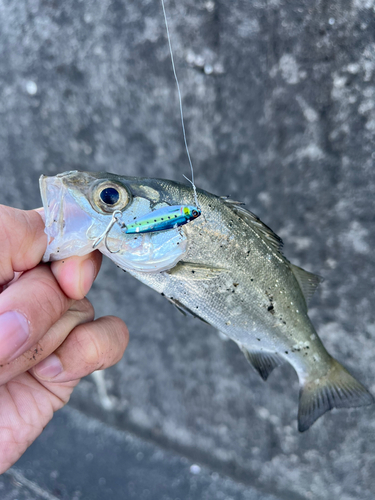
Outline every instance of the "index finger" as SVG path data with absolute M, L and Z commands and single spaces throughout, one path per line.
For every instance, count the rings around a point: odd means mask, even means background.
M 47 237 L 44 231 L 44 223 L 40 215 L 35 210 L 26 211 L 20 210 L 2 205 L 0 205 L 0 232 L 1 236 L 0 253 L 0 286 L 5 284 L 12 280 L 14 276 L 14 272 L 21 272 L 32 269 L 41 261 L 47 245 Z

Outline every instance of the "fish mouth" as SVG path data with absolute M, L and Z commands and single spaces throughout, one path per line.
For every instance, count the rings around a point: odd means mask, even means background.
M 92 223 L 91 217 L 85 212 L 81 208 L 74 197 L 71 191 L 64 182 L 64 176 L 60 174 L 56 176 L 50 177 L 43 175 L 40 178 L 39 182 L 44 211 L 45 227 L 45 232 L 48 237 L 47 247 L 43 259 L 44 262 L 63 259 L 73 255 L 84 255 L 92 251 L 92 242 L 88 240 L 86 234 Z
M 50 177 L 42 175 L 40 179 L 40 190 L 44 209 L 45 231 L 48 237 L 48 244 L 43 258 L 44 262 L 60 260 L 73 256 L 83 256 L 93 251 L 93 244 L 106 231 L 111 220 L 111 214 L 104 215 L 96 212 L 89 199 L 91 182 L 96 180 L 91 173 L 87 174 L 75 171 L 70 171 Z M 171 268 L 184 256 L 187 250 L 187 237 L 183 230 L 177 228 L 137 236 L 125 234 L 119 224 L 115 224 L 97 248 L 123 269 L 133 272 L 146 273 L 158 273 Z M 123 214 L 123 220 L 126 224 L 151 210 L 150 200 L 142 197 L 135 197 L 127 210 Z

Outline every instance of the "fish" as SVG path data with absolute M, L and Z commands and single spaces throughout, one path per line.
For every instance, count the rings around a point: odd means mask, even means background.
M 101 239 L 97 248 L 117 265 L 165 297 L 183 313 L 200 319 L 209 324 L 234 341 L 261 377 L 266 380 L 275 368 L 285 362 L 290 363 L 298 375 L 300 387 L 298 417 L 298 430 L 303 433 L 322 415 L 333 408 L 365 406 L 373 403 L 374 399 L 370 392 L 327 352 L 308 316 L 307 304 L 321 281 L 320 277 L 292 264 L 283 254 L 281 239 L 253 213 L 245 209 L 241 203 L 197 189 L 197 196 L 202 215 L 185 225 L 155 232 L 126 234 L 122 225 L 114 223 L 106 234 L 106 244 Z M 178 206 L 195 206 L 193 187 L 168 180 L 122 176 L 109 173 L 70 171 L 50 177 L 41 176 L 40 185 L 48 244 L 43 261 L 59 260 L 74 255 L 84 255 L 92 251 L 93 246 L 108 229 L 115 211 L 121 212 L 121 222 L 127 226 L 161 209 Z M 103 190 L 116 190 L 116 195 L 109 204 L 104 202 Z

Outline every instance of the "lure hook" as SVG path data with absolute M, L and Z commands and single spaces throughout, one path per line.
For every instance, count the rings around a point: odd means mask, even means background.
M 118 223 L 122 216 L 122 212 L 119 210 L 117 210 L 112 213 L 112 217 L 111 220 L 103 233 L 97 238 L 93 244 L 92 248 L 94 249 L 98 247 L 98 246 L 103 240 L 104 238 L 104 243 L 107 250 L 112 254 L 120 252 L 121 246 L 117 251 L 113 251 L 109 248 L 108 243 L 108 236 L 111 230 L 116 223 Z M 125 227 L 126 229 L 126 227 L 125 223 L 124 225 L 123 223 L 121 227 Z

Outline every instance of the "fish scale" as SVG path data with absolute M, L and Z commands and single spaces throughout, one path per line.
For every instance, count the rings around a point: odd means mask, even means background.
M 183 290 L 179 291 L 175 284 L 180 279 L 173 274 L 142 276 L 142 273 L 132 273 L 140 280 L 170 298 L 176 299 L 190 309 L 199 311 L 200 316 L 225 334 L 237 341 L 256 348 L 277 350 L 280 343 L 280 329 L 284 338 L 285 348 L 291 350 L 297 339 L 288 335 L 289 325 L 298 328 L 302 320 L 295 314 L 289 304 L 285 308 L 278 305 L 281 301 L 292 302 L 301 312 L 307 309 L 303 297 L 297 289 L 298 285 L 286 261 L 283 266 L 279 266 L 279 260 L 269 252 L 270 258 L 264 254 L 262 242 L 256 237 L 251 240 L 252 234 L 241 219 L 236 219 L 221 200 L 215 200 L 210 203 L 213 207 L 203 206 L 206 221 L 197 221 L 194 227 L 185 227 L 190 245 L 184 260 L 222 270 L 219 276 L 212 278 L 209 288 L 202 287 L 201 280 L 191 279 L 187 281 Z M 239 245 L 231 245 L 238 236 L 252 242 L 250 255 Z M 275 311 L 273 315 L 267 311 L 270 294 L 274 297 Z M 228 308 L 228 298 L 231 310 L 240 307 L 243 312 L 239 317 L 232 318 L 231 312 Z M 276 288 L 276 279 L 285 284 L 284 291 Z M 309 336 L 314 332 L 310 323 L 307 335 Z M 227 224 L 226 220 L 233 220 L 232 227 Z M 213 253 L 209 250 L 213 247 L 218 249 Z M 301 335 L 301 340 L 305 340 L 305 335 Z M 277 316 L 280 308 L 281 316 Z M 237 288 L 232 283 L 238 283 Z M 202 226 L 201 232 L 198 225 Z
M 92 245 L 99 241 L 98 249 L 121 267 L 141 281 L 163 295 L 185 314 L 190 314 L 210 324 L 237 343 L 247 359 L 265 380 L 281 362 L 289 362 L 297 373 L 300 383 L 300 397 L 298 419 L 300 432 L 307 430 L 316 419 L 332 408 L 368 405 L 374 402 L 371 394 L 326 351 L 308 316 L 306 302 L 322 279 L 290 263 L 281 252 L 282 241 L 272 230 L 238 203 L 218 197 L 202 190 L 197 190 L 198 200 L 202 216 L 181 227 L 139 235 L 136 239 L 110 223 L 114 211 L 120 211 L 124 221 L 148 218 L 157 207 L 191 205 L 194 201 L 194 193 L 191 187 L 167 180 L 118 176 L 106 173 L 89 173 L 74 171 L 49 178 L 42 176 L 40 183 L 46 218 L 46 231 L 50 240 L 44 260 L 55 260 L 67 256 L 92 251 Z M 119 191 L 109 206 L 103 205 L 99 194 L 109 188 Z M 117 250 L 112 252 L 99 238 L 109 226 L 111 230 L 107 237 Z

